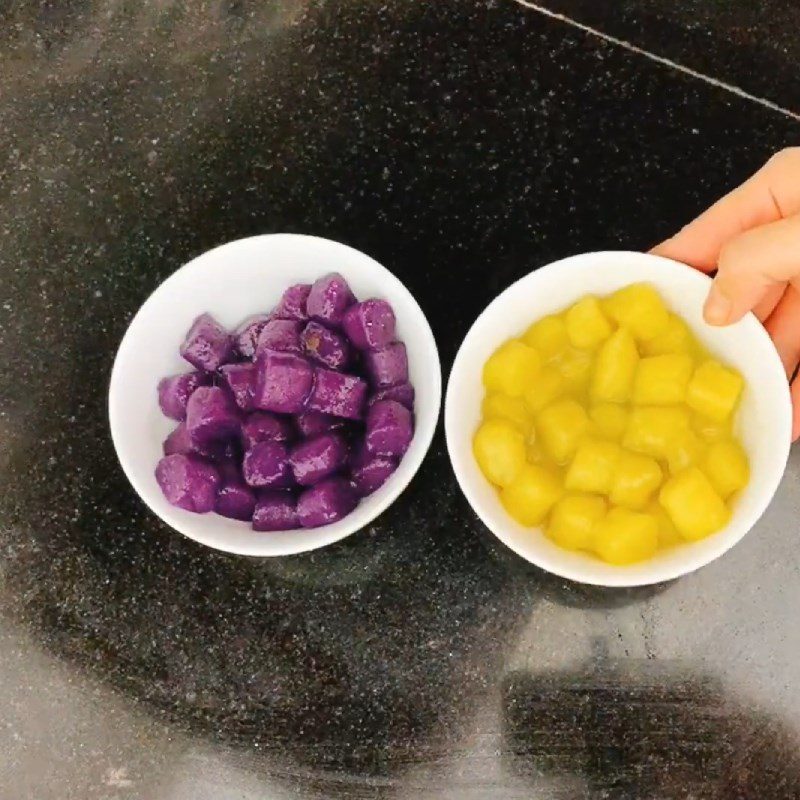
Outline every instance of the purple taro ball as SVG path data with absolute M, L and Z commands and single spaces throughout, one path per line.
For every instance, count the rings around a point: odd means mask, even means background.
M 354 489 L 347 480 L 339 477 L 331 477 L 320 482 L 300 494 L 297 504 L 297 512 L 301 526 L 308 528 L 312 528 L 332 523 L 341 519 L 351 512 L 359 501 Z
M 238 353 L 246 359 L 253 360 L 255 356 L 259 337 L 264 327 L 271 318 L 267 315 L 258 315 L 247 320 L 235 331 L 234 336 L 235 347 Z
M 236 405 L 243 411 L 251 410 L 253 402 L 253 389 L 255 378 L 255 366 L 250 362 L 224 365 L 220 369 L 220 373 L 224 382 L 228 387 L 234 398 Z
M 311 284 L 297 284 L 288 288 L 284 293 L 278 305 L 274 310 L 271 315 L 273 319 L 283 319 L 304 321 L 308 319 L 307 306 L 307 301 L 311 288 Z
M 291 476 L 289 466 L 288 452 L 286 446 L 281 442 L 264 441 L 256 444 L 245 453 L 242 469 L 245 482 L 252 487 L 258 488 L 270 486 L 277 487 L 283 487 L 291 484 Z
M 312 438 L 326 432 L 343 427 L 344 423 L 342 419 L 324 413 L 313 411 L 309 411 L 295 416 L 295 424 L 301 436 L 305 438 Z
M 237 520 L 248 521 L 252 519 L 255 506 L 255 495 L 252 489 L 240 481 L 231 481 L 223 483 L 218 492 L 215 507 L 216 512 L 222 516 Z
M 400 457 L 406 452 L 413 436 L 413 421 L 411 413 L 406 407 L 392 400 L 384 400 L 374 404 L 367 413 L 365 443 L 367 451 L 374 456 Z
M 367 384 L 358 377 L 320 368 L 315 371 L 315 379 L 314 386 L 308 401 L 308 409 L 339 417 L 350 419 L 361 419 L 364 403 L 367 392 Z
M 185 422 L 181 422 L 167 437 L 163 443 L 163 449 L 164 455 L 180 454 L 185 455 L 195 455 L 215 461 L 226 457 L 226 450 L 229 442 L 217 441 L 210 441 L 204 444 L 198 444 L 192 440 Z
M 313 370 L 306 360 L 292 354 L 266 350 L 259 354 L 256 364 L 256 381 L 254 395 L 254 406 L 259 409 L 278 413 L 295 414 L 302 410 L 311 391 L 314 379 Z
M 158 385 L 158 395 L 159 405 L 164 415 L 174 420 L 181 421 L 185 419 L 187 402 L 192 393 L 200 386 L 209 383 L 209 377 L 200 372 L 192 372 L 163 378 Z
M 372 384 L 377 388 L 384 388 L 408 382 L 408 365 L 406 349 L 404 343 L 396 342 L 381 349 L 365 353 L 364 359 L 366 371 Z
M 180 353 L 182 357 L 198 369 L 208 372 L 214 372 L 229 359 L 232 351 L 233 342 L 226 330 L 214 320 L 210 314 L 203 314 L 195 320 L 184 341 L 180 348 Z
M 289 461 L 295 481 L 300 485 L 307 486 L 317 483 L 324 478 L 336 472 L 343 467 L 348 457 L 348 447 L 346 441 L 337 433 L 326 433 L 298 444 L 291 451 Z
M 159 486 L 168 502 L 177 507 L 197 513 L 206 513 L 213 510 L 220 481 L 218 472 L 213 465 L 193 456 L 174 454 L 161 459 L 156 468 L 155 475 Z
M 288 352 L 300 354 L 304 351 L 301 341 L 301 334 L 304 323 L 300 321 L 277 319 L 273 319 L 266 324 L 261 332 L 257 346 L 257 352 L 259 353 L 266 349 L 282 352 Z
M 306 308 L 309 317 L 325 324 L 337 327 L 340 325 L 345 312 L 354 301 L 354 297 L 345 279 L 339 273 L 332 273 L 318 279 L 313 285 L 308 296 Z
M 238 435 L 240 428 L 239 413 L 230 395 L 224 388 L 211 386 L 209 387 L 199 387 L 191 396 L 187 405 L 186 427 L 193 442 L 202 447 L 210 443 Z
M 300 527 L 296 509 L 296 501 L 292 494 L 286 491 L 270 490 L 263 490 L 259 494 L 252 520 L 252 528 L 256 531 L 274 531 L 293 530 Z
M 368 402 L 370 406 L 382 400 L 394 400 L 398 402 L 413 411 L 415 396 L 414 387 L 409 383 L 403 383 L 397 385 L 377 390 L 370 398 Z
M 319 322 L 311 321 L 306 326 L 301 335 L 301 344 L 306 355 L 316 362 L 331 369 L 340 370 L 346 366 L 350 355 L 350 349 L 347 341 L 343 336 L 327 328 Z
M 371 456 L 367 454 L 366 459 L 353 465 L 351 476 L 353 485 L 359 495 L 363 497 L 373 493 L 384 484 L 397 468 L 397 463 L 393 458 L 382 456 Z
M 288 441 L 293 437 L 293 431 L 289 419 L 280 417 L 267 412 L 255 412 L 248 415 L 241 427 L 242 443 L 245 450 L 249 450 L 257 443 L 263 441 Z
M 370 299 L 351 306 L 343 317 L 342 326 L 347 336 L 356 348 L 363 350 L 373 350 L 382 348 L 394 341 L 396 320 L 392 307 L 387 301 L 376 299 Z
M 167 456 L 177 454 L 188 455 L 197 452 L 189 435 L 185 422 L 181 422 L 167 437 L 163 443 L 163 453 Z

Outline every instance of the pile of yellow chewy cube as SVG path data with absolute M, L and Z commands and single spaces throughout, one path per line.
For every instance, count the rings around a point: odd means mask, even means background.
M 507 512 L 524 526 L 544 525 L 548 536 L 563 548 L 589 551 L 611 564 L 625 564 L 649 558 L 660 548 L 707 537 L 727 524 L 731 503 L 750 478 L 747 456 L 733 434 L 734 413 L 744 387 L 740 374 L 708 355 L 681 318 L 670 312 L 652 286 L 635 283 L 604 298 L 586 296 L 565 311 L 536 321 L 520 338 L 509 340 L 493 353 L 483 368 L 483 419 L 473 441 L 475 458 L 487 479 L 497 487 Z

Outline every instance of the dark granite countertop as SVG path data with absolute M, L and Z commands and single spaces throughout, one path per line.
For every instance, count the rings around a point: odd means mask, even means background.
M 649 247 L 762 163 L 773 152 L 800 140 L 796 11 L 782 4 L 627 1 L 607 4 L 562 0 L 523 7 L 511 0 L 214 2 L 64 0 L 0 6 L 0 701 L 0 796 L 3 800 L 415 798 L 671 799 L 800 798 L 800 637 L 792 614 L 800 599 L 797 535 L 800 459 L 794 454 L 778 496 L 757 528 L 724 559 L 669 585 L 633 591 L 604 591 L 568 584 L 521 563 L 483 530 L 455 485 L 440 433 L 408 493 L 370 528 L 323 552 L 259 562 L 212 552 L 168 529 L 144 509 L 118 468 L 105 421 L 106 390 L 113 355 L 127 323 L 148 293 L 183 262 L 215 244 L 258 232 L 295 231 L 327 236 L 361 248 L 397 273 L 429 314 L 447 371 L 460 341 L 479 311 L 506 285 L 538 265 L 581 250 Z

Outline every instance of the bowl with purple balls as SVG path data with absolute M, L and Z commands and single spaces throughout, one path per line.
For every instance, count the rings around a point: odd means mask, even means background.
M 436 428 L 441 398 L 441 372 L 436 346 L 428 321 L 410 292 L 393 274 L 368 256 L 343 244 L 311 236 L 277 234 L 252 237 L 225 244 L 192 260 L 159 286 L 134 317 L 118 349 L 108 394 L 111 434 L 123 470 L 143 501 L 167 524 L 196 541 L 221 550 L 251 556 L 278 556 L 304 552 L 336 542 L 369 524 L 398 497 L 420 467 Z

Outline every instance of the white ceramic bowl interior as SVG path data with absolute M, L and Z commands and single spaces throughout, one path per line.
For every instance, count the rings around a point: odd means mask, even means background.
M 487 307 L 467 334 L 456 357 L 448 384 L 445 408 L 445 429 L 450 457 L 461 488 L 481 520 L 505 544 L 528 561 L 555 574 L 584 583 L 611 586 L 645 585 L 672 579 L 706 565 L 737 543 L 755 524 L 771 500 L 781 480 L 789 452 L 791 428 L 791 406 L 787 381 L 777 352 L 762 326 L 752 314 L 730 327 L 716 328 L 703 323 L 702 309 L 710 281 L 708 277 L 684 265 L 659 257 L 631 252 L 599 252 L 575 256 L 544 266 L 510 286 Z M 561 310 L 587 293 L 606 294 L 626 285 L 643 281 L 654 285 L 671 308 L 682 316 L 709 350 L 744 374 L 746 386 L 739 413 L 737 431 L 750 458 L 751 480 L 735 505 L 730 523 L 722 531 L 696 543 L 680 545 L 640 564 L 623 567 L 609 565 L 584 553 L 566 551 L 550 541 L 540 529 L 529 529 L 515 522 L 503 509 L 497 493 L 480 472 L 472 454 L 471 441 L 479 422 L 483 393 L 481 374 L 483 363 L 502 342 L 523 332 L 535 319 Z
M 163 521 L 192 539 L 220 550 L 252 556 L 278 556 L 308 551 L 336 542 L 369 524 L 396 499 L 416 473 L 428 449 L 436 427 L 441 399 L 441 370 L 435 341 L 427 319 L 409 291 L 392 273 L 371 258 L 353 248 L 325 239 L 302 235 L 278 234 L 257 236 L 228 243 L 203 254 L 182 267 L 155 290 L 133 319 L 118 350 L 110 382 L 109 411 L 112 438 L 122 467 L 140 497 Z M 334 270 L 344 275 L 358 298 L 380 297 L 392 303 L 397 319 L 397 335 L 407 346 L 411 382 L 416 387 L 415 432 L 412 444 L 391 479 L 342 521 L 315 529 L 280 532 L 253 532 L 248 524 L 212 514 L 198 515 L 169 505 L 153 477 L 163 440 L 176 423 L 164 417 L 158 406 L 156 388 L 160 378 L 191 369 L 177 351 L 194 318 L 206 311 L 231 330 L 249 316 L 271 310 L 289 284 L 311 281 Z

